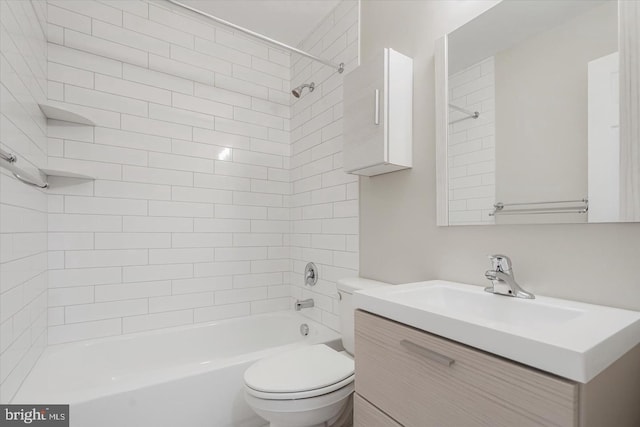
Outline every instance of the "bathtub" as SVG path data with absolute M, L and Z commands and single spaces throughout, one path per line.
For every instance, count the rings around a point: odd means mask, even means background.
M 266 422 L 255 415 L 245 402 L 243 392 L 243 375 L 246 368 L 260 358 L 305 345 L 320 343 L 338 346 L 340 336 L 333 330 L 293 312 L 280 312 L 154 331 L 51 346 L 47 348 L 11 403 L 50 404 L 70 404 L 70 427 L 248 427 L 263 426 Z M 304 322 L 310 327 L 307 337 L 301 334 L 300 327 Z

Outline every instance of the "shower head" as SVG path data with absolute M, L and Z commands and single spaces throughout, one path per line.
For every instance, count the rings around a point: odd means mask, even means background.
M 303 89 L 307 87 L 309 88 L 309 92 L 313 92 L 315 88 L 315 84 L 316 83 L 312 82 L 309 84 L 303 84 L 295 88 L 291 91 L 292 95 L 296 97 L 296 98 L 300 98 L 302 94 Z

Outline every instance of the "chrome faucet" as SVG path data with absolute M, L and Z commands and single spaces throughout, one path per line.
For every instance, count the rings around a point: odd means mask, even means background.
M 299 311 L 303 308 L 309 308 L 314 307 L 314 300 L 310 298 L 309 299 L 301 300 L 296 300 L 295 305 L 295 311 Z
M 511 259 L 504 255 L 492 255 L 488 257 L 492 263 L 492 270 L 487 270 L 484 276 L 492 282 L 492 286 L 484 288 L 483 290 L 496 294 L 528 299 L 533 299 L 536 297 L 531 293 L 526 291 L 521 288 L 516 281 L 512 269 Z

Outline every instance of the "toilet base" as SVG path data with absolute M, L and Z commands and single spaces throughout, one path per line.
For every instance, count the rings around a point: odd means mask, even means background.
M 348 399 L 347 403 L 337 415 L 331 419 L 329 421 L 311 426 L 305 426 L 308 427 L 353 427 L 353 394 Z M 281 424 L 270 423 L 263 427 L 288 427 Z
M 306 427 L 353 427 L 353 395 L 350 395 L 347 402 L 338 414 L 334 417 L 326 422 Z M 263 427 L 287 427 L 280 424 L 271 423 Z

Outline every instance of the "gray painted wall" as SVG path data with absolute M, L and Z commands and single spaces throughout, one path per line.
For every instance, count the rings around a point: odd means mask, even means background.
M 362 276 L 394 283 L 400 283 L 440 278 L 485 286 L 484 272 L 488 266 L 487 254 L 504 253 L 512 257 L 517 277 L 522 286 L 535 293 L 640 310 L 640 224 L 501 225 L 497 226 L 436 227 L 434 41 L 493 5 L 495 1 L 363 1 L 361 15 L 361 57 L 364 62 L 385 47 L 391 47 L 414 58 L 414 165 L 412 169 L 360 180 L 360 230 L 361 242 L 360 263 Z

